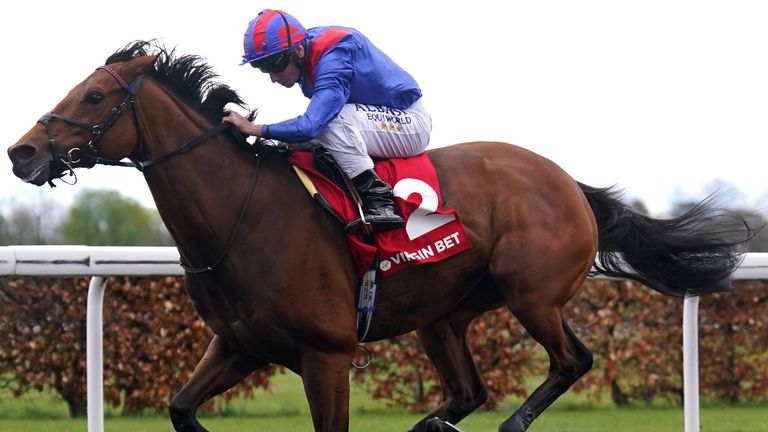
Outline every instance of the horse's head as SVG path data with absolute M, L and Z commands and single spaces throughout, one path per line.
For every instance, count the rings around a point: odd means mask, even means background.
M 57 104 L 52 111 L 42 116 L 34 127 L 7 150 L 13 165 L 14 174 L 26 182 L 40 186 L 46 182 L 61 177 L 65 171 L 78 167 L 91 167 L 100 159 L 119 160 L 129 155 L 136 149 L 137 131 L 133 123 L 136 119 L 134 114 L 123 115 L 125 111 L 133 111 L 133 99 L 143 77 L 143 71 L 155 62 L 157 56 L 142 56 L 130 60 L 98 68 L 82 82 L 71 90 L 66 97 Z

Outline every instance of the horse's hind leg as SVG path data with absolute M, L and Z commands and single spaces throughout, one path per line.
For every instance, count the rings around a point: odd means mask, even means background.
M 179 432 L 202 432 L 206 431 L 196 419 L 196 411 L 204 402 L 236 385 L 255 370 L 267 364 L 233 349 L 217 336 L 214 336 L 206 352 L 186 384 L 172 399 L 169 409 L 171 420 L 175 430 Z
M 526 430 L 533 420 L 537 417 L 574 383 L 592 367 L 592 353 L 582 344 L 563 320 L 560 307 L 530 307 L 514 309 L 512 311 L 535 340 L 541 344 L 547 352 L 550 360 L 550 369 L 546 379 L 530 396 L 514 414 L 501 424 L 498 432 L 522 432 Z
M 427 428 L 427 421 L 436 417 L 441 420 L 456 424 L 484 403 L 487 399 L 487 392 L 469 351 L 466 341 L 466 335 L 469 322 L 476 313 L 466 319 L 440 320 L 432 323 L 428 326 L 417 331 L 422 346 L 435 367 L 440 377 L 443 394 L 443 402 L 438 408 L 423 419 L 412 428 L 410 432 L 438 430 L 457 430 L 436 421 L 431 421 Z

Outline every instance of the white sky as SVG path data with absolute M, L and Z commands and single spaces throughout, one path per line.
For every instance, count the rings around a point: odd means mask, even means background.
M 133 40 L 159 38 L 179 53 L 205 56 L 224 82 L 239 92 L 250 105 L 261 109 L 260 121 L 276 121 L 301 114 L 307 104 L 297 87 L 288 91 L 249 67 L 239 67 L 243 35 L 247 23 L 264 7 L 280 8 L 294 15 L 307 27 L 334 24 L 356 27 L 418 79 L 433 118 L 432 148 L 466 141 L 495 140 L 518 144 L 554 160 L 579 181 L 596 186 L 618 185 L 648 205 L 651 213 L 663 213 L 671 201 L 701 197 L 713 191 L 718 180 L 742 191 L 743 204 L 768 209 L 768 24 L 768 1 L 656 1 L 479 1 L 467 2 L 294 0 L 269 3 L 246 1 L 195 2 L 121 1 L 19 1 L 0 15 L 0 38 L 2 44 L 0 137 L 6 147 L 16 142 L 35 122 L 112 53 Z M 141 175 L 132 169 L 103 167 L 79 171 L 79 185 L 36 189 L 13 177 L 7 156 L 0 154 L 0 204 L 26 199 L 54 199 L 67 203 L 82 188 L 113 188 L 152 207 L 151 197 Z

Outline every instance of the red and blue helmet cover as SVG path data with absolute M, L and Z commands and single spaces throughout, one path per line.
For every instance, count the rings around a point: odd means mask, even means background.
M 289 14 L 280 10 L 264 9 L 249 24 L 244 36 L 244 53 L 241 65 L 255 61 L 291 49 L 306 38 L 306 30 L 299 21 Z M 288 41 L 288 34 L 290 34 L 291 41 Z

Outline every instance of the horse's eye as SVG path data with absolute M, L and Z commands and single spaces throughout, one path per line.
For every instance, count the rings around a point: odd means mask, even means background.
M 93 105 L 96 105 L 102 102 L 104 98 L 102 93 L 95 91 L 90 93 L 89 93 L 86 99 L 86 102 Z

